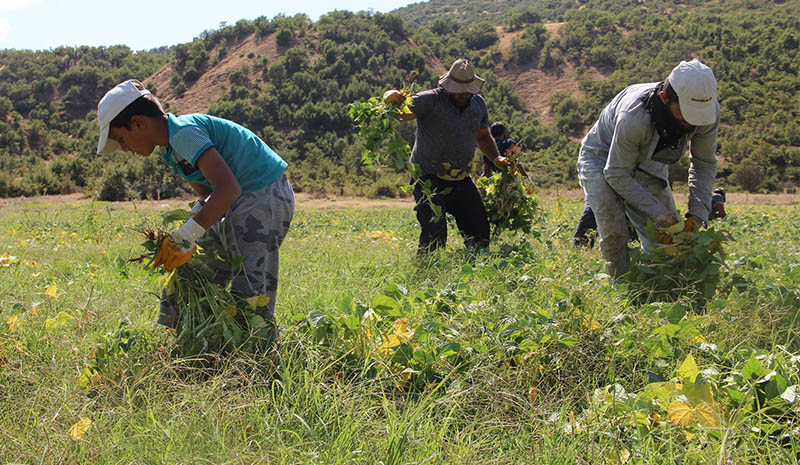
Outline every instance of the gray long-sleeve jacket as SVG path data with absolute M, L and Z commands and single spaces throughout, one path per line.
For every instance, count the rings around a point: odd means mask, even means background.
M 668 183 L 668 163 L 674 163 L 682 156 L 691 141 L 689 179 L 689 213 L 702 219 L 707 218 L 711 208 L 711 196 L 717 169 L 716 142 L 720 116 L 719 103 L 715 124 L 697 127 L 692 133 L 685 135 L 676 149 L 664 149 L 654 154 L 659 137 L 642 97 L 653 91 L 660 82 L 631 85 L 623 90 L 605 107 L 596 123 L 583 139 L 580 154 L 581 161 L 603 168 L 605 178 L 610 187 L 630 205 L 655 217 L 667 212 L 667 208 L 633 178 L 632 174 L 637 168 Z

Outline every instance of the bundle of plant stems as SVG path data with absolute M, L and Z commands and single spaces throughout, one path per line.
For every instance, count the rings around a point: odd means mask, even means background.
M 682 299 L 688 299 L 701 308 L 706 301 L 714 296 L 721 277 L 721 270 L 724 266 L 725 254 L 722 244 L 733 237 L 725 230 L 716 230 L 712 227 L 694 232 L 682 232 L 684 223 L 682 221 L 666 230 L 672 235 L 672 242 L 668 244 L 658 244 L 646 254 L 637 248 L 631 251 L 631 270 L 624 276 L 632 289 L 641 291 L 640 296 L 649 300 L 675 301 Z M 652 222 L 648 226 L 654 234 Z
M 240 271 L 243 257 L 238 257 L 231 263 L 225 260 L 223 251 L 205 249 L 198 247 L 190 260 L 185 264 L 168 273 L 160 269 L 155 271 L 166 274 L 163 289 L 166 296 L 174 301 L 178 316 L 175 328 L 177 353 L 184 357 L 192 357 L 204 354 L 223 354 L 236 350 L 254 352 L 266 348 L 274 338 L 274 325 L 256 313 L 255 309 L 268 303 L 270 298 L 263 296 L 242 298 L 231 292 L 232 270 Z M 163 228 L 144 230 L 147 241 L 142 244 L 149 252 L 141 258 L 150 267 L 161 243 L 168 235 L 168 226 L 177 221 L 183 221 L 189 217 L 189 211 L 175 210 L 162 214 Z
M 519 163 L 517 152 L 506 154 L 512 165 L 488 177 L 482 177 L 477 180 L 476 185 L 481 195 L 487 212 L 487 216 L 495 234 L 505 230 L 512 231 L 531 232 L 535 220 L 539 217 L 540 213 L 537 196 L 531 192 L 530 180 L 522 176 L 516 167 Z

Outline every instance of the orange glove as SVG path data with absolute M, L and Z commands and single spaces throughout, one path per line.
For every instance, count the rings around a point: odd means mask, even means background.
M 153 267 L 155 268 L 161 265 L 164 270 L 169 272 L 187 263 L 191 258 L 196 247 L 191 247 L 188 251 L 184 251 L 180 246 L 174 242 L 171 236 L 167 236 L 162 241 L 160 245 L 159 250 L 153 262 Z
M 695 232 L 705 223 L 701 219 L 693 215 L 687 215 L 687 216 L 684 222 L 684 227 L 683 232 Z
M 656 232 L 656 239 L 659 244 L 670 244 L 674 241 L 673 240 L 672 234 L 669 233 L 665 231 L 657 229 Z
M 661 244 L 671 244 L 673 241 L 673 234 L 665 229 L 668 228 L 678 223 L 678 219 L 674 212 L 670 212 L 668 211 L 654 218 L 657 242 Z
M 160 264 L 164 270 L 169 272 L 187 263 L 191 258 L 195 249 L 195 244 L 199 238 L 207 231 L 191 217 L 179 229 L 175 231 L 169 236 L 163 239 L 159 247 L 159 250 L 153 262 L 153 267 L 158 267 Z

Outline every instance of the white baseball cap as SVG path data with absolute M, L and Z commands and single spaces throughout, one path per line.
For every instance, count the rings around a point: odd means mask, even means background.
M 105 94 L 98 104 L 97 113 L 97 117 L 100 128 L 100 135 L 97 149 L 97 153 L 102 155 L 109 154 L 121 148 L 118 142 L 108 138 L 110 127 L 110 122 L 129 105 L 143 95 L 150 95 L 151 93 L 146 89 L 140 81 L 134 79 L 130 79 L 119 84 Z
M 703 126 L 713 124 L 716 120 L 717 83 L 712 70 L 696 59 L 689 61 L 682 61 L 673 69 L 668 78 L 669 83 L 678 96 L 681 113 L 685 121 L 695 126 Z

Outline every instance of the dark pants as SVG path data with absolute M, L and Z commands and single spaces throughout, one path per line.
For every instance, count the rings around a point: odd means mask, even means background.
M 483 202 L 478 191 L 471 178 L 468 177 L 459 181 L 447 181 L 431 175 L 423 176 L 414 189 L 414 197 L 417 204 L 415 208 L 417 218 L 421 227 L 419 242 L 419 253 L 425 253 L 446 245 L 447 235 L 447 222 L 444 214 L 448 213 L 454 216 L 458 229 L 464 238 L 465 246 L 469 248 L 476 247 L 486 248 L 489 246 L 490 228 Z M 436 221 L 432 221 L 434 214 L 427 201 L 423 198 L 422 189 L 420 183 L 430 180 L 434 194 L 432 199 L 434 204 L 442 208 L 443 215 Z M 447 187 L 451 189 L 447 194 L 442 193 Z
M 577 227 L 576 231 L 574 235 L 575 238 L 583 238 L 588 230 L 597 229 L 597 223 L 593 212 L 588 202 L 585 200 L 585 206 L 579 221 Z

